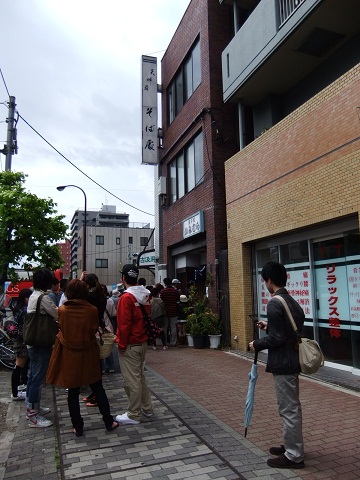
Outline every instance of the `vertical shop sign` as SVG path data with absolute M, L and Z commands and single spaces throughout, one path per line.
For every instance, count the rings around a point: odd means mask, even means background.
M 286 287 L 289 293 L 300 305 L 304 309 L 305 317 L 313 319 L 312 298 L 312 291 L 310 269 L 300 270 L 288 271 L 288 279 Z
M 350 317 L 352 322 L 360 322 L 360 263 L 355 265 L 349 265 L 347 270 L 348 278 L 349 301 L 350 313 Z
M 142 163 L 154 165 L 158 163 L 158 151 L 157 140 L 158 134 L 157 111 L 157 57 L 142 56 L 142 130 Z
M 326 262 L 317 262 L 315 273 L 318 303 L 319 301 L 318 316 L 319 320 L 324 322 L 323 327 L 327 326 L 329 330 L 329 336 L 334 339 L 341 338 L 341 329 L 346 327 L 345 322 L 350 320 L 349 316 L 348 285 L 348 271 L 343 259 L 336 259 L 340 261 L 331 263 Z
M 331 337 L 337 338 L 341 338 L 340 321 L 340 315 L 338 309 L 338 304 L 339 300 L 337 288 L 336 284 L 337 280 L 336 273 L 336 268 L 335 264 L 325 266 L 327 274 L 326 278 L 328 287 L 328 300 L 327 298 L 329 313 L 329 325 L 330 327 L 329 332 Z

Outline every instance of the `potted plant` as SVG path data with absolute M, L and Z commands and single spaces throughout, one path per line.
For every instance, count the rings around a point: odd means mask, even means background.
M 194 347 L 192 331 L 192 326 L 196 320 L 196 318 L 194 314 L 191 314 L 187 315 L 185 327 L 186 331 L 187 341 L 189 347 Z
M 211 309 L 208 305 L 208 298 L 205 296 L 198 296 L 196 292 L 195 287 L 191 287 L 188 295 L 189 303 L 187 321 L 187 331 L 193 338 L 194 344 L 194 348 L 203 348 L 206 346 L 217 345 L 210 348 L 217 348 L 220 342 L 221 334 L 221 323 L 218 314 Z M 210 336 L 215 336 L 215 338 L 210 338 Z
M 220 341 L 221 337 L 222 325 L 218 314 L 209 308 L 207 308 L 202 315 L 202 320 L 204 331 L 208 335 L 210 343 L 210 348 L 218 348 Z
M 204 334 L 204 326 L 201 320 L 202 320 L 201 317 L 196 317 L 195 314 L 192 314 L 194 319 L 190 328 L 190 335 L 192 336 L 193 340 L 193 344 L 194 348 L 203 348 L 205 347 Z
M 194 348 L 204 348 L 205 344 L 203 336 L 204 336 L 204 325 L 202 321 L 202 315 L 206 308 L 207 302 L 207 296 L 200 296 L 197 294 L 195 286 L 191 286 L 189 290 L 188 297 L 188 305 L 187 312 L 186 327 L 187 331 L 193 340 L 193 344 Z

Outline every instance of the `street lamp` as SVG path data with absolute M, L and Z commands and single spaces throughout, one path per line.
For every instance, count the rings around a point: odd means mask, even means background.
M 58 191 L 62 191 L 68 187 L 73 187 L 78 189 L 81 190 L 84 196 L 85 203 L 84 206 L 84 213 L 83 234 L 83 271 L 86 271 L 86 230 L 87 210 L 87 198 L 85 193 L 83 189 L 75 185 L 67 185 L 63 186 L 58 186 L 57 189 Z

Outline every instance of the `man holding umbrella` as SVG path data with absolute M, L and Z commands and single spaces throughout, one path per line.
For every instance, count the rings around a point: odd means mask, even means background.
M 297 343 L 297 336 L 280 301 L 272 297 L 267 306 L 267 323 L 261 320 L 256 324 L 261 330 L 266 330 L 267 336 L 253 341 L 249 343 L 249 348 L 257 352 L 268 348 L 268 355 L 266 371 L 273 374 L 279 414 L 283 421 L 283 445 L 270 448 L 269 453 L 277 457 L 266 460 L 268 465 L 275 468 L 288 468 L 295 469 L 304 468 L 304 451 L 302 431 L 302 412 L 299 397 L 299 377 L 300 370 L 298 349 L 296 349 Z M 286 268 L 278 262 L 269 262 L 264 265 L 261 274 L 269 293 L 275 297 L 280 296 L 285 300 L 293 316 L 299 333 L 301 333 L 305 317 L 301 306 L 290 296 L 285 288 L 287 280 Z

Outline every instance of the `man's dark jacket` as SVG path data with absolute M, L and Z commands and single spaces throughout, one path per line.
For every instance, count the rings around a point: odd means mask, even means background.
M 268 348 L 268 355 L 266 371 L 275 374 L 285 375 L 300 373 L 299 357 L 297 347 L 297 336 L 293 329 L 283 306 L 279 300 L 271 299 L 267 306 L 267 319 L 268 321 L 266 333 L 269 334 L 265 337 L 254 341 L 254 348 L 257 352 Z M 305 317 L 304 313 L 300 305 L 290 296 L 285 288 L 281 288 L 275 293 L 274 297 L 278 295 L 284 298 L 294 318 L 299 333 L 301 334 Z

